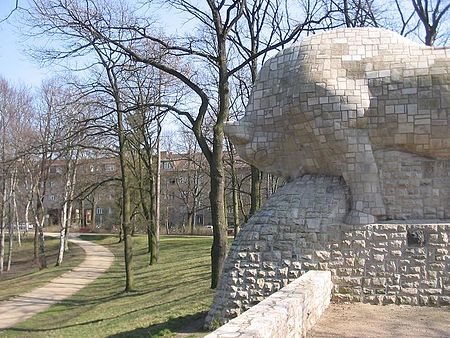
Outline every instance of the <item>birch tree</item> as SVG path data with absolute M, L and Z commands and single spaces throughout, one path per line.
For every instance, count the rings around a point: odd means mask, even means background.
M 14 231 L 16 234 L 20 246 L 20 235 L 18 218 L 17 197 L 18 169 L 20 165 L 19 155 L 24 146 L 24 140 L 29 130 L 29 123 L 31 116 L 31 97 L 26 88 L 13 86 L 9 84 L 6 80 L 0 78 L 0 273 L 4 271 L 5 243 L 5 235 L 7 230 L 9 234 L 8 251 L 6 270 L 10 269 L 12 263 L 13 251 L 13 245 Z

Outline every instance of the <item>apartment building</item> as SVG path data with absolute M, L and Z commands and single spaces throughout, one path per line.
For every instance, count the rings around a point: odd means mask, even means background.
M 206 227 L 211 225 L 210 206 L 209 202 L 210 182 L 208 164 L 201 153 L 189 154 L 179 154 L 168 152 L 161 152 L 160 203 L 160 220 L 161 228 L 169 232 L 180 232 L 189 233 L 193 227 Z M 121 190 L 120 185 L 120 168 L 118 158 L 108 157 L 78 160 L 77 166 L 72 215 L 72 226 L 91 231 L 95 230 L 114 231 L 118 230 L 120 223 Z M 63 160 L 59 160 L 52 163 L 49 169 L 44 205 L 48 215 L 48 224 L 59 224 L 64 200 L 64 193 L 67 183 L 68 162 Z M 250 204 L 250 166 L 237 158 L 233 162 L 235 167 L 237 187 L 240 198 L 240 219 L 242 223 L 247 217 Z M 226 198 L 227 218 L 229 227 L 234 227 L 232 200 L 231 171 L 230 161 L 226 161 Z M 141 216 L 141 209 L 138 193 L 134 192 L 131 197 L 132 203 L 133 220 L 137 231 L 144 231 L 146 225 Z M 262 189 L 263 200 L 268 196 L 273 188 L 265 174 Z M 145 186 L 148 182 L 141 182 Z
M 78 160 L 76 165 L 75 186 L 73 194 L 72 225 L 77 227 L 94 229 L 99 228 L 110 230 L 117 228 L 120 219 L 118 194 L 119 190 L 119 169 L 118 160 L 115 158 L 102 157 L 94 159 L 86 159 Z M 48 215 L 48 224 L 59 224 L 61 219 L 62 208 L 67 196 L 64 194 L 69 183 L 68 180 L 69 162 L 62 160 L 56 160 L 50 165 L 48 177 L 46 181 L 46 191 L 44 201 L 44 206 Z

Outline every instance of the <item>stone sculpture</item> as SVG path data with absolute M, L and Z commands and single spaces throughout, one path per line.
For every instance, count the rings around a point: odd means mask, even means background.
M 393 218 L 386 210 L 380 178 L 380 168 L 389 152 L 397 152 L 402 156 L 419 156 L 424 159 L 446 160 L 450 158 L 450 48 L 425 46 L 413 42 L 393 32 L 375 28 L 357 28 L 330 31 L 308 37 L 298 45 L 286 49 L 265 63 L 255 84 L 244 118 L 238 122 L 226 124 L 225 131 L 232 141 L 241 157 L 264 171 L 292 180 L 304 174 L 322 174 L 343 177 L 351 192 L 351 211 L 347 214 L 346 222 L 353 224 L 368 224 L 380 219 Z
M 228 123 L 225 130 L 243 158 L 265 171 L 286 177 L 290 181 L 269 198 L 262 208 L 249 219 L 234 241 L 228 255 L 206 324 L 226 322 L 311 270 L 329 270 L 332 276 L 334 300 L 366 302 L 374 304 L 399 304 L 445 306 L 450 304 L 449 252 L 450 218 L 450 49 L 421 46 L 385 29 L 359 28 L 330 31 L 304 39 L 301 44 L 284 50 L 264 65 L 255 84 L 244 118 L 237 123 Z M 383 218 L 396 219 L 388 222 L 374 222 Z M 295 323 L 297 318 L 289 318 L 289 323 Z

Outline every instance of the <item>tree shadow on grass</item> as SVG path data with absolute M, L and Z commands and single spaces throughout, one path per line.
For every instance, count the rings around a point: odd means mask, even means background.
M 146 307 L 139 308 L 115 315 L 107 316 L 92 320 L 79 323 L 64 325 L 59 325 L 54 327 L 42 328 L 32 328 L 9 327 L 7 330 L 19 332 L 43 332 L 74 327 L 88 325 L 108 321 L 112 321 L 131 314 L 139 312 L 153 309 L 164 304 L 167 305 L 183 300 L 187 301 L 190 296 L 187 296 L 179 299 L 162 303 L 150 305 Z M 206 313 L 202 312 L 197 314 L 189 316 L 173 318 L 169 319 L 166 323 L 158 324 L 145 328 L 139 328 L 132 331 L 123 333 L 112 336 L 113 337 L 140 337 L 142 336 L 149 337 L 149 331 L 153 332 L 153 327 L 161 326 L 159 330 L 163 330 L 164 325 L 171 325 L 171 327 L 176 327 L 176 323 L 179 323 L 178 328 L 184 323 L 189 323 L 194 319 L 189 319 L 201 314 L 202 316 L 200 328 L 203 324 L 203 320 Z M 145 331 L 145 335 L 140 335 L 138 333 L 144 334 Z M 123 293 L 129 296 L 129 294 Z
M 204 331 L 203 326 L 207 312 L 200 312 L 190 315 L 170 318 L 168 321 L 150 326 L 146 328 L 140 328 L 108 336 L 109 338 L 154 337 L 172 337 L 180 335 L 187 336 L 197 334 L 206 335 L 208 331 Z

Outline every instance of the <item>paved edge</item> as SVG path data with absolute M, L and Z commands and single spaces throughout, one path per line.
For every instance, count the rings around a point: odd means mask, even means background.
M 52 280 L 47 284 L 22 295 L 6 301 L 0 302 L 0 330 L 8 328 L 29 318 L 38 313 L 43 311 L 56 303 L 68 298 L 86 286 L 104 273 L 112 264 L 115 258 L 112 252 L 104 246 L 79 239 L 70 238 L 69 241 L 78 245 L 85 251 L 86 255 L 85 260 L 78 266 L 58 277 Z
M 450 337 L 450 307 L 435 307 L 400 305 L 374 305 L 363 303 L 333 303 L 325 312 L 314 327 L 307 333 L 307 338 L 396 338 L 404 337 L 415 338 L 439 338 Z

